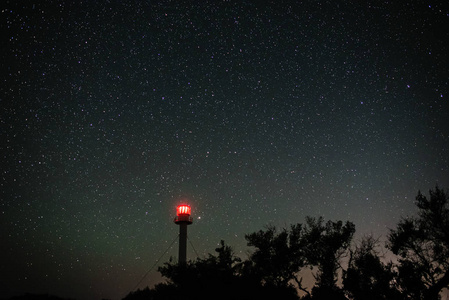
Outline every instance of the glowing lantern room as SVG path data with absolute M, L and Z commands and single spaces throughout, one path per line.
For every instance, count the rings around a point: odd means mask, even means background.
M 187 215 L 190 216 L 191 214 L 191 207 L 188 205 L 179 205 L 177 208 L 177 216 Z
M 190 218 L 191 212 L 191 208 L 189 205 L 183 204 L 182 205 L 178 205 L 176 210 L 177 214 L 174 221 L 177 224 L 185 223 L 188 224 L 192 224 L 193 220 L 191 216 Z

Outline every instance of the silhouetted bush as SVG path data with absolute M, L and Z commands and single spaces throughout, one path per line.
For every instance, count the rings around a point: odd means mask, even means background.
M 322 218 L 306 218 L 306 223 L 293 225 L 288 229 L 278 230 L 272 226 L 245 236 L 249 246 L 254 248 L 248 259 L 242 262 L 224 242 L 215 250 L 216 254 L 180 265 L 169 260 L 158 270 L 168 281 L 157 285 L 152 289 L 138 290 L 127 295 L 124 300 L 212 299 L 216 300 L 275 299 L 296 300 L 300 298 L 297 292 L 298 288 L 306 293 L 302 300 L 380 300 L 404 300 L 408 299 L 437 300 L 441 291 L 449 286 L 449 211 L 447 194 L 436 186 L 435 191 L 430 190 L 430 200 L 419 192 L 416 201 L 419 210 L 418 217 L 403 219 L 396 228 L 390 232 L 388 248 L 397 255 L 399 263 L 395 264 L 382 262 L 377 249 L 377 242 L 372 237 L 363 239 L 353 250 L 349 250 L 355 230 L 354 224 L 350 222 L 334 221 L 325 222 Z M 309 289 L 302 286 L 302 278 L 297 277 L 300 270 L 307 267 L 317 269 L 315 286 Z M 18 300 L 61 299 L 35 295 L 27 298 L 14 298 Z M 341 268 L 341 262 L 344 256 L 349 257 L 346 270 Z M 338 273 L 342 269 L 342 286 L 337 285 Z

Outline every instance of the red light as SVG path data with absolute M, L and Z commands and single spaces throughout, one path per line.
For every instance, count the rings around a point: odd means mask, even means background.
M 177 207 L 177 216 L 190 216 L 191 212 L 191 207 L 188 205 L 180 205 L 178 206 Z

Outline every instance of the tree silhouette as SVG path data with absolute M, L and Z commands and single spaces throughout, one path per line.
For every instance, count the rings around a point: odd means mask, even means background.
M 35 294 L 27 293 L 24 295 L 18 296 L 14 296 L 8 299 L 13 300 L 71 300 L 52 295 L 46 294 Z
M 447 194 L 437 186 L 434 191 L 429 191 L 430 199 L 418 192 L 416 199 L 416 204 L 419 210 L 418 217 L 413 218 L 411 217 L 404 219 L 398 224 L 396 229 L 390 231 L 388 247 L 400 257 L 398 266 L 399 274 L 398 281 L 405 295 L 412 299 L 419 299 L 432 300 L 439 299 L 439 293 L 445 288 L 449 288 L 449 216 L 448 199 Z
M 399 256 L 399 265 L 382 263 L 375 249 L 376 243 L 372 238 L 365 239 L 352 251 L 348 251 L 355 231 L 355 226 L 352 222 L 332 221 L 324 222 L 323 218 L 315 218 L 307 217 L 305 224 L 297 224 L 279 231 L 273 226 L 245 236 L 249 246 L 254 248 L 248 259 L 242 262 L 240 258 L 236 257 L 233 250 L 222 241 L 215 254 L 182 264 L 175 263 L 171 260 L 157 269 L 168 281 L 156 285 L 153 289 L 138 290 L 127 295 L 125 300 L 160 300 L 181 298 L 186 300 L 193 299 L 257 299 L 261 300 L 276 299 L 298 300 L 297 287 L 307 293 L 302 300 L 313 299 L 347 299 L 344 292 L 351 299 L 357 300 L 386 299 L 417 299 L 436 300 L 441 290 L 449 285 L 449 220 L 446 194 L 437 187 L 435 191 L 430 191 L 430 201 L 420 193 L 417 197 L 417 205 L 420 210 L 417 218 L 406 218 L 398 224 L 397 229 L 390 232 L 388 247 Z M 315 287 L 310 291 L 302 286 L 302 280 L 297 278 L 299 270 L 306 267 L 317 269 Z M 348 269 L 344 270 L 341 266 L 342 259 L 349 253 Z M 342 268 L 343 288 L 337 285 L 338 275 Z M 295 280 L 298 286 L 294 286 Z
M 176 297 L 181 297 L 184 299 L 208 299 L 215 298 L 224 299 L 229 296 L 238 294 L 241 287 L 236 272 L 236 264 L 241 260 L 235 256 L 232 248 L 226 245 L 222 240 L 220 246 L 215 251 L 219 254 L 216 256 L 210 254 L 207 258 L 194 261 L 190 261 L 185 265 L 172 262 L 172 261 L 166 263 L 161 267 L 159 267 L 159 272 L 168 279 L 167 283 L 160 284 L 156 286 L 160 293 L 168 296 L 165 298 Z
M 155 294 L 156 294 L 156 291 L 154 290 L 149 289 L 149 287 L 147 287 L 143 289 L 139 289 L 133 292 L 131 292 L 122 300 L 146 300 L 153 299 Z
M 271 286 L 279 288 L 285 288 L 292 287 L 291 281 L 295 280 L 299 288 L 308 294 L 305 299 L 309 298 L 318 299 L 346 299 L 342 290 L 336 286 L 337 272 L 340 267 L 340 261 L 350 244 L 355 230 L 354 224 L 350 222 L 343 223 L 342 221 L 324 223 L 323 218 L 315 218 L 307 217 L 305 227 L 301 224 L 291 225 L 290 230 L 284 229 L 278 233 L 275 227 L 268 227 L 266 231 L 261 230 L 245 236 L 248 242 L 248 246 L 252 246 L 256 248 L 244 265 L 243 273 L 250 276 L 265 286 Z M 302 281 L 295 276 L 305 265 L 318 267 L 317 282 L 311 293 L 302 286 Z
M 371 236 L 363 239 L 351 254 L 347 270 L 343 272 L 343 283 L 345 291 L 347 291 L 351 299 L 358 300 L 379 300 L 383 299 L 387 300 L 400 299 L 404 299 L 394 285 L 395 274 L 392 262 L 386 265 L 381 262 L 378 252 L 376 249 L 378 242 Z
M 323 218 L 306 217 L 306 224 L 296 224 L 278 231 L 274 226 L 246 235 L 247 245 L 254 248 L 245 262 L 235 256 L 233 250 L 222 241 L 215 251 L 216 255 L 209 254 L 206 258 L 199 258 L 182 265 L 169 260 L 158 271 L 168 280 L 151 289 L 147 288 L 130 293 L 125 300 L 160 300 L 182 298 L 186 300 L 193 299 L 290 299 L 299 299 L 296 287 L 306 292 L 302 300 L 341 299 L 367 300 L 376 299 L 401 300 L 410 299 L 437 300 L 442 290 L 449 287 L 449 210 L 447 193 L 436 186 L 435 190 L 429 190 L 429 198 L 418 192 L 416 203 L 419 210 L 417 217 L 409 217 L 400 221 L 395 229 L 390 231 L 387 247 L 398 256 L 398 263 L 382 263 L 377 250 L 377 241 L 370 237 L 363 239 L 354 249 L 348 251 L 355 231 L 355 226 L 352 222 L 332 221 L 324 222 Z M 302 286 L 302 279 L 297 278 L 299 271 L 305 267 L 316 268 L 315 285 L 311 291 Z M 349 253 L 348 267 L 345 271 L 341 266 L 342 259 Z M 341 268 L 343 288 L 337 286 L 338 276 Z M 296 280 L 297 286 L 292 285 Z
M 217 254 L 216 256 L 210 254 L 206 259 L 199 259 L 183 264 L 174 263 L 171 261 L 164 264 L 159 270 L 162 275 L 167 278 L 167 282 L 156 285 L 154 289 L 154 294 L 142 293 L 153 297 L 148 299 L 156 300 L 165 299 L 175 299 L 180 298 L 188 300 L 191 299 L 227 299 L 225 300 L 234 299 L 258 299 L 265 300 L 278 298 L 296 300 L 298 299 L 296 291 L 293 287 L 264 286 L 239 272 L 244 264 L 240 264 L 240 259 L 235 256 L 230 246 L 226 246 L 222 240 L 221 245 L 215 250 Z M 129 298 L 133 300 L 144 299 L 145 298 Z
M 303 235 L 303 243 L 305 246 L 305 256 L 309 265 L 318 267 L 318 271 L 316 277 L 317 282 L 312 291 L 313 299 L 346 299 L 342 290 L 336 285 L 337 277 L 337 272 L 340 267 L 340 260 L 350 245 L 355 229 L 355 225 L 349 221 L 344 224 L 341 220 L 336 222 L 330 221 L 324 223 L 323 218 L 315 218 L 307 217 Z
M 269 226 L 266 231 L 261 230 L 244 236 L 248 242 L 248 246 L 255 247 L 255 251 L 250 255 L 249 259 L 244 265 L 243 274 L 252 278 L 262 284 L 267 286 L 271 286 L 279 288 L 284 288 L 289 286 L 289 282 L 294 279 L 296 275 L 304 265 L 305 259 L 303 253 L 304 244 L 301 238 L 302 228 L 301 224 L 291 225 L 290 230 L 284 229 L 278 233 L 274 226 Z

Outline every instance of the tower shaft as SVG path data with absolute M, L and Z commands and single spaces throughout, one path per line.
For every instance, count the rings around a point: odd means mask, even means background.
M 186 264 L 187 246 L 187 229 L 188 223 L 184 222 L 182 222 L 178 225 L 180 225 L 179 240 L 179 247 L 178 262 L 181 266 Z
M 186 260 L 187 248 L 187 226 L 192 224 L 193 220 L 190 216 L 191 210 L 190 206 L 184 204 L 182 205 L 178 205 L 177 210 L 177 215 L 174 220 L 175 224 L 180 225 L 179 242 L 179 246 L 178 265 L 186 265 L 187 259 Z

